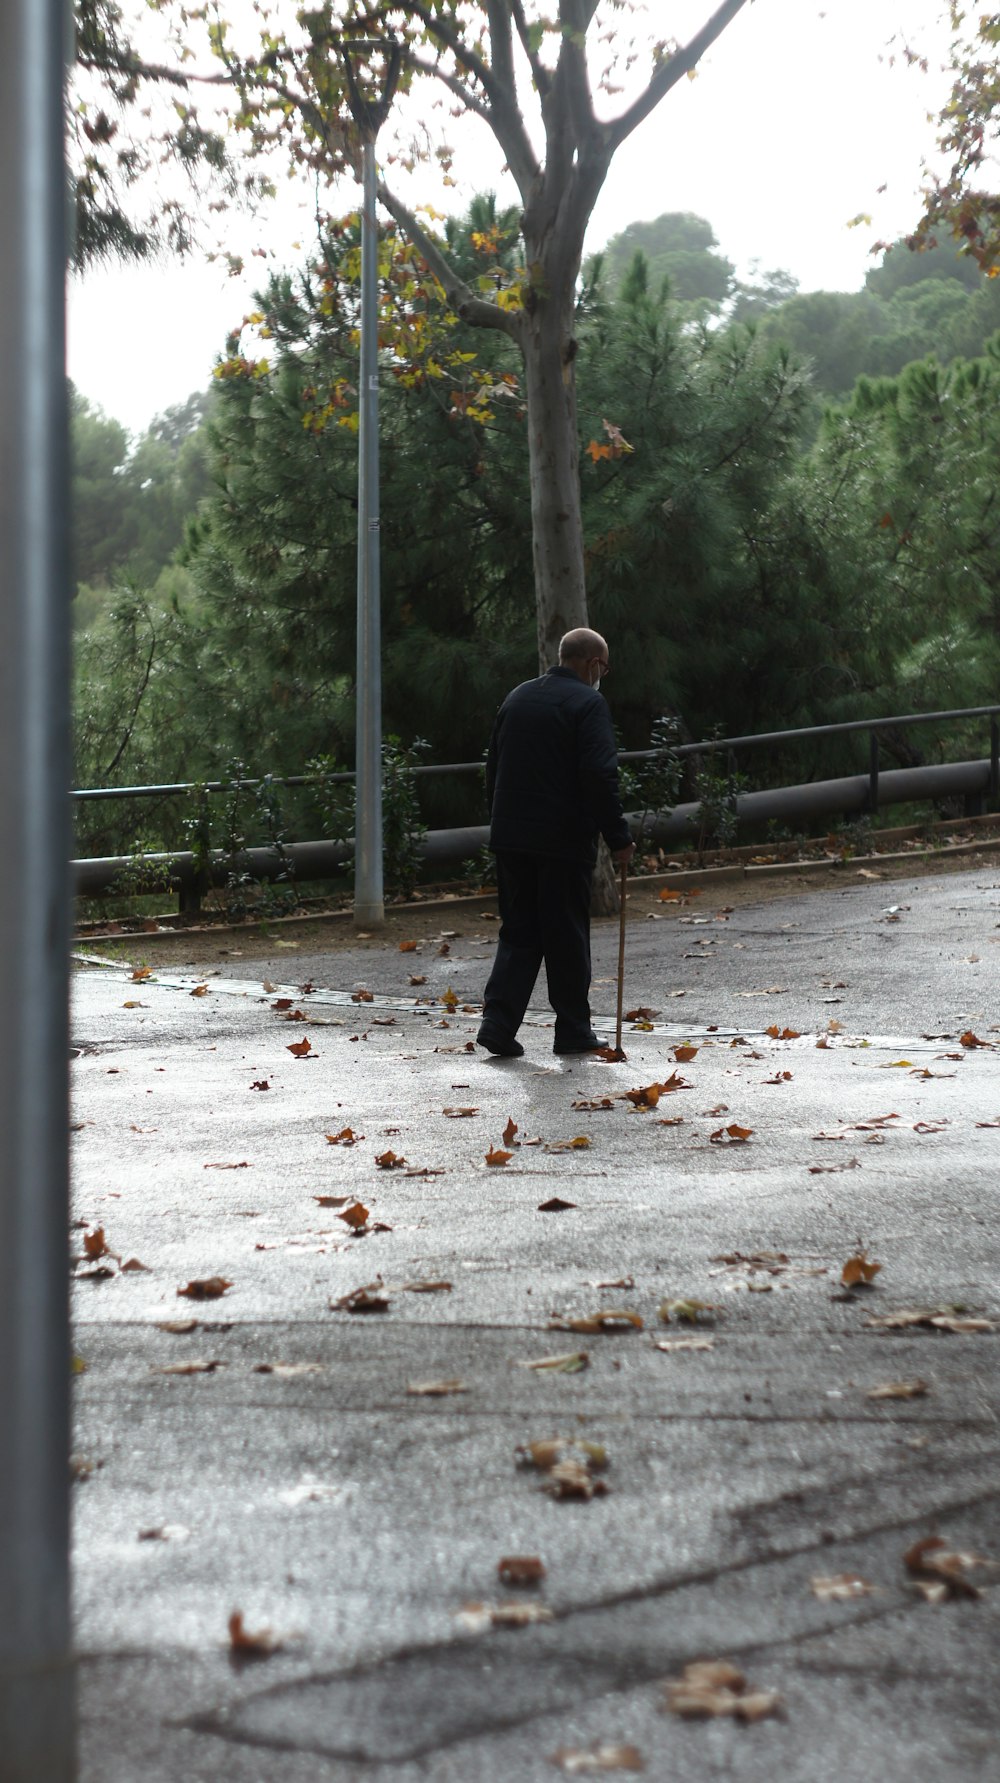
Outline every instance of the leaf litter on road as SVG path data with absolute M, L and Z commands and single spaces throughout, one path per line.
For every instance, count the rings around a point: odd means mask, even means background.
M 905 1308 L 871 1317 L 866 1322 L 867 1328 L 883 1331 L 889 1331 L 925 1328 L 959 1335 L 992 1333 L 1000 1328 L 997 1320 L 985 1317 L 970 1316 L 958 1307 L 941 1306 L 928 1308 Z

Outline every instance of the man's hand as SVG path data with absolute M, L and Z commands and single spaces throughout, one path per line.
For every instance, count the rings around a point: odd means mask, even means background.
M 620 866 L 631 861 L 635 853 L 635 844 L 631 842 L 626 847 L 611 852 L 611 856 L 612 860 L 615 864 Z

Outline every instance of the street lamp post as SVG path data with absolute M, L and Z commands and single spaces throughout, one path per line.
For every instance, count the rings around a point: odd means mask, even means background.
M 380 531 L 378 404 L 378 259 L 376 139 L 389 110 L 399 77 L 401 53 L 398 45 L 355 40 L 344 46 L 344 64 L 351 110 L 362 144 L 362 247 L 360 351 L 358 525 L 354 919 L 357 926 L 374 927 L 384 922 L 381 752 L 382 742 L 381 689 Z M 362 93 L 355 56 L 370 57 L 374 52 L 385 58 L 380 90 L 372 96 Z
M 0 882 L 0 1461 L 0 1776 L 4 1783 L 67 1783 L 74 1774 L 74 1715 L 69 1606 L 69 1341 L 67 1263 L 67 969 L 69 938 L 69 496 L 64 339 L 66 203 L 62 112 L 67 15 L 63 0 L 0 0 L 0 60 L 5 95 L 0 111 L 0 821 L 6 859 Z

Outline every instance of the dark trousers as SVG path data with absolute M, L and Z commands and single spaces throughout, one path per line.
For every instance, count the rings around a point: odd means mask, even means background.
M 556 1015 L 555 1046 L 570 1045 L 590 1033 L 589 991 L 591 976 L 590 929 L 591 866 L 582 861 L 503 851 L 495 856 L 501 925 L 495 962 L 485 991 L 484 1020 L 513 1037 L 521 1023 L 544 959 L 549 1001 Z

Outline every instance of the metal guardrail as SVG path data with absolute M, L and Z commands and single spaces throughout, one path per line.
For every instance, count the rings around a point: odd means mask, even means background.
M 969 807 L 1000 803 L 1000 706 L 996 705 L 885 717 L 674 745 L 674 753 L 682 758 L 726 752 L 729 784 L 733 787 L 737 751 L 869 732 L 868 773 L 730 796 L 736 820 L 755 824 L 878 811 L 880 805 L 962 796 Z M 77 895 L 92 896 L 111 891 L 138 866 L 157 882 L 149 888 L 178 891 L 182 910 L 198 909 L 203 891 L 225 883 L 233 870 L 254 880 L 317 880 L 337 876 L 351 856 L 351 845 L 343 842 L 307 841 L 242 849 L 236 857 L 218 848 L 199 861 L 192 852 L 84 859 L 72 862 Z M 881 764 L 878 738 L 885 731 L 981 717 L 990 719 L 990 753 L 987 759 L 886 770 Z M 425 864 L 443 867 L 473 857 L 489 840 L 486 825 L 428 832 L 421 847 Z M 71 795 L 80 800 L 170 796 L 251 789 L 265 783 L 263 778 L 236 781 L 192 782 L 139 787 L 81 789 Z M 646 823 L 646 833 L 657 843 L 679 842 L 698 835 L 701 805 L 694 800 Z M 333 773 L 267 777 L 273 784 L 291 787 L 353 780 L 349 770 Z M 416 765 L 412 771 L 417 776 L 482 773 L 484 762 Z M 620 752 L 619 762 L 653 761 L 664 755 L 662 749 Z
M 869 732 L 871 736 L 871 775 L 876 793 L 879 769 L 878 732 L 985 716 L 990 717 L 991 798 L 1000 797 L 1000 704 L 970 708 L 849 721 L 779 731 L 710 739 L 673 746 L 673 753 L 682 758 L 725 751 L 730 755 L 751 748 Z M 350 784 L 355 778 L 353 770 L 284 776 L 250 777 L 239 780 L 152 784 L 139 786 L 74 789 L 70 798 L 82 802 L 142 797 L 170 797 L 193 792 L 218 793 L 259 787 L 269 778 L 273 784 L 290 787 L 324 784 Z M 484 760 L 473 762 L 436 764 L 415 764 L 409 771 L 416 777 L 475 774 L 484 771 Z M 656 759 L 665 752 L 660 749 L 619 752 L 619 762 L 636 762 Z M 873 797 L 872 809 L 877 807 L 877 797 Z

